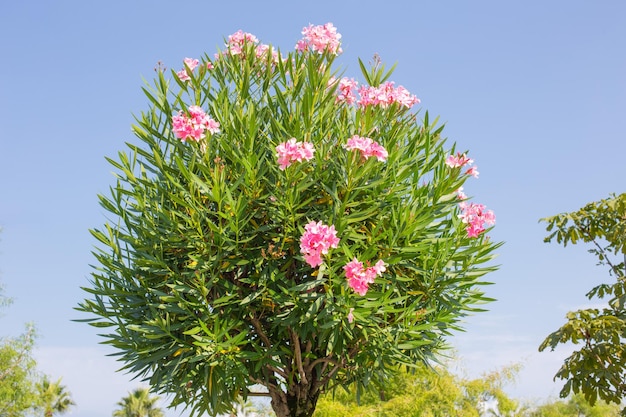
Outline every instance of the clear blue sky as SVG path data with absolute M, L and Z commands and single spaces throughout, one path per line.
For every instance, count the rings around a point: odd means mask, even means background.
M 87 230 L 104 224 L 105 216 L 95 197 L 114 182 L 104 156 L 113 156 L 131 140 L 132 115 L 148 107 L 141 91 L 142 77 L 151 79 L 158 60 L 169 68 L 180 69 L 183 58 L 213 53 L 226 36 L 240 29 L 253 33 L 263 42 L 290 49 L 299 38 L 303 25 L 333 22 L 343 36 L 344 53 L 339 61 L 349 75 L 358 76 L 357 56 L 367 60 L 377 52 L 387 64 L 399 63 L 393 79 L 421 98 L 423 107 L 446 123 L 446 135 L 462 149 L 469 149 L 481 172 L 480 179 L 468 182 L 466 192 L 495 211 L 498 219 L 492 238 L 506 242 L 498 259 L 501 269 L 489 277 L 495 283 L 487 293 L 498 299 L 488 311 L 468 319 L 467 332 L 452 339 L 470 376 L 521 360 L 525 365 L 517 384 L 508 388 L 512 396 L 542 399 L 559 394 L 551 379 L 568 350 L 538 354 L 537 347 L 546 335 L 562 323 L 565 312 L 586 304 L 585 292 L 607 276 L 581 246 L 564 248 L 543 243 L 544 227 L 537 219 L 576 208 L 626 189 L 626 1 L 448 1 L 318 1 L 156 2 L 33 1 L 4 1 L 0 6 L 0 223 L 0 281 L 15 301 L 0 319 L 0 336 L 17 335 L 28 320 L 37 324 L 40 336 L 36 353 L 41 371 L 62 378 L 79 404 L 70 415 L 99 417 L 110 416 L 117 400 L 138 383 L 119 373 L 93 329 L 70 320 L 82 317 L 72 309 L 85 295 L 78 287 L 87 285 L 94 242 Z

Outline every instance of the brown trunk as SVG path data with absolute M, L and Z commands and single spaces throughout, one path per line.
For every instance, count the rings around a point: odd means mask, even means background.
M 298 383 L 288 392 L 273 392 L 270 389 L 271 403 L 272 407 L 277 417 L 311 417 L 315 409 L 320 393 L 319 389 L 313 388 L 311 384 Z

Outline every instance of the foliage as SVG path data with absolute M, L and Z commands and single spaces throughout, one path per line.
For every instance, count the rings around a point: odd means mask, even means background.
M 32 350 L 34 345 L 35 333 L 34 325 L 27 325 L 26 332 L 16 338 L 0 337 L 0 416 L 7 417 L 21 417 L 36 404 L 37 399 L 35 383 L 35 369 L 36 363 L 32 356 Z M 12 301 L 3 295 L 0 286 L 0 304 L 6 306 Z
M 44 376 L 41 381 L 37 384 L 38 396 L 38 404 L 37 408 L 42 410 L 45 417 L 51 417 L 56 414 L 62 414 L 67 412 L 75 404 L 72 399 L 70 393 L 65 386 L 61 384 L 61 377 L 56 381 L 51 382 L 47 376 Z
M 32 350 L 34 345 L 35 333 L 34 325 L 27 325 L 26 332 L 17 338 L 0 337 L 0 417 L 21 417 L 34 405 L 37 399 L 35 387 L 35 361 L 32 357 Z M 12 300 L 4 295 L 3 287 L 0 283 L 0 307 L 8 307 Z
M 314 417 L 416 417 L 443 416 L 467 417 L 492 416 L 525 417 L 615 417 L 619 415 L 619 406 L 599 401 L 593 406 L 588 403 L 582 395 L 576 395 L 564 401 L 553 401 L 537 406 L 522 403 L 512 398 L 503 391 L 503 386 L 514 381 L 520 369 L 520 365 L 513 365 L 487 373 L 480 378 L 469 380 L 456 376 L 441 366 L 431 368 L 423 365 L 408 372 L 404 370 L 394 375 L 388 382 L 385 390 L 376 392 L 369 391 L 360 397 L 345 391 L 340 391 L 322 396 L 318 404 Z
M 481 378 L 473 380 L 466 380 L 453 375 L 443 367 L 431 368 L 422 364 L 418 368 L 405 369 L 398 372 L 386 383 L 384 391 L 368 392 L 359 398 L 353 393 L 337 392 L 323 396 L 314 415 L 316 417 L 362 417 L 366 416 L 395 417 L 419 417 L 438 416 L 479 417 L 484 404 L 489 403 L 493 405 L 493 410 L 507 416 L 521 416 L 522 408 L 518 402 L 510 398 L 502 389 L 502 385 L 515 376 L 519 367 L 515 366 L 486 374 Z
M 15 338 L 4 337 L 0 338 L 0 417 L 22 417 L 39 408 L 44 409 L 46 416 L 50 416 L 55 412 L 63 413 L 72 403 L 69 395 L 60 384 L 60 380 L 56 383 L 50 384 L 46 376 L 40 381 L 36 371 L 36 363 L 32 355 L 36 333 L 33 324 L 27 324 L 25 333 Z M 3 294 L 3 288 L 0 283 L 0 307 L 4 307 L 10 304 L 12 300 Z
M 536 407 L 533 411 L 528 414 L 528 417 L 577 417 L 581 416 L 590 417 L 616 417 L 620 416 L 619 406 L 615 404 L 608 404 L 602 401 L 598 401 L 593 406 L 588 403 L 582 395 L 575 395 L 569 398 L 566 402 L 562 401 L 555 401 Z
M 487 264 L 498 246 L 485 235 L 495 216 L 481 205 L 469 202 L 460 189 L 468 178 L 478 174 L 467 155 L 445 145 L 441 127 L 426 114 L 420 119 L 409 108 L 419 101 L 404 88 L 387 81 L 391 74 L 376 58 L 369 69 L 360 61 L 365 82 L 357 102 L 354 79 L 342 78 L 332 64 L 340 50 L 337 32 L 331 24 L 306 28 L 296 51 L 285 54 L 241 31 L 229 36 L 225 50 L 201 60 L 185 59 L 183 69 L 169 78 L 159 70 L 154 85 L 144 89 L 152 107 L 141 115 L 133 129 L 140 143 L 129 143 L 127 151 L 107 160 L 117 169 L 117 184 L 100 201 L 112 220 L 92 232 L 101 245 L 95 253 L 97 264 L 89 287 L 83 288 L 91 295 L 77 307 L 93 316 L 84 320 L 103 329 L 106 342 L 116 348 L 126 371 L 145 377 L 158 393 L 173 393 L 173 405 L 186 404 L 193 413 L 228 413 L 239 394 L 246 400 L 254 383 L 266 387 L 277 415 L 310 416 L 322 391 L 352 384 L 359 390 L 380 383 L 400 364 L 413 365 L 428 361 L 443 345 L 451 330 L 459 328 L 459 320 L 489 300 L 483 293 L 483 275 L 496 268 Z
M 146 388 L 137 388 L 121 399 L 117 404 L 119 408 L 113 412 L 113 417 L 163 417 L 164 415 L 163 410 L 155 405 L 160 397 L 150 395 L 150 391 Z
M 29 325 L 25 333 L 17 338 L 0 338 L 0 416 L 7 417 L 21 417 L 36 404 L 37 398 L 35 383 L 35 368 L 36 364 L 32 356 L 32 349 L 34 344 L 35 332 L 34 327 Z
M 554 239 L 565 246 L 569 243 L 575 244 L 579 241 L 592 244 L 592 248 L 588 251 L 596 256 L 600 265 L 607 266 L 609 275 L 615 278 L 615 283 L 597 285 L 587 294 L 588 298 L 608 299 L 608 305 L 603 308 L 589 308 L 567 313 L 567 322 L 559 329 L 548 336 L 539 347 L 540 352 L 549 347 L 554 350 L 557 345 L 570 342 L 582 347 L 567 358 L 555 377 L 567 380 L 559 395 L 566 397 L 570 392 L 580 393 L 593 405 L 597 399 L 618 404 L 624 399 L 626 392 L 626 357 L 624 347 L 624 337 L 626 326 L 626 193 L 591 203 L 575 212 L 561 214 L 542 220 L 548 223 L 547 230 L 552 233 L 544 239 L 547 243 Z M 626 416 L 626 407 L 621 413 Z

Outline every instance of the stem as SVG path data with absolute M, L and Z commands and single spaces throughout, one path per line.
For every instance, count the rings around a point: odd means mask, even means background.
M 301 348 L 300 344 L 299 337 L 290 327 L 289 331 L 293 345 L 294 352 L 294 356 L 301 381 L 302 384 L 308 385 L 308 381 L 302 365 L 302 359 Z

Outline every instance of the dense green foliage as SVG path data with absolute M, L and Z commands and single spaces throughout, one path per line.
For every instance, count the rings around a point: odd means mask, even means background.
M 591 299 L 603 299 L 608 301 L 606 307 L 583 309 L 567 313 L 567 322 L 559 329 L 548 336 L 540 346 L 540 350 L 570 342 L 582 346 L 566 359 L 556 376 L 567 381 L 561 392 L 562 397 L 568 396 L 570 392 L 581 393 L 592 405 L 598 399 L 619 404 L 626 396 L 626 353 L 624 341 L 626 328 L 626 193 L 596 202 L 591 203 L 575 212 L 562 214 L 545 219 L 551 234 L 545 240 L 549 242 L 554 239 L 565 246 L 569 243 L 575 244 L 579 241 L 592 244 L 590 252 L 596 256 L 599 264 L 608 267 L 609 276 L 615 278 L 614 282 L 596 286 L 586 295 Z M 626 416 L 626 407 L 621 413 Z
M 589 404 L 582 395 L 576 395 L 565 401 L 555 401 L 544 404 L 537 407 L 532 411 L 524 416 L 530 417 L 616 417 L 620 417 L 620 407 L 615 404 L 608 404 L 603 401 L 599 401 L 592 405 Z
M 395 374 L 388 382 L 384 389 L 374 392 L 369 391 L 359 397 L 343 390 L 323 396 L 319 402 L 314 417 L 435 417 L 444 416 L 467 417 L 497 416 L 520 417 L 617 417 L 619 413 L 619 406 L 599 401 L 593 406 L 588 403 L 582 395 L 573 396 L 565 401 L 552 401 L 539 405 L 517 401 L 504 392 L 503 385 L 514 382 L 520 367 L 515 365 L 488 373 L 477 379 L 467 379 L 452 374 L 444 367 L 429 368 L 421 366 Z
M 278 415 L 311 416 L 320 393 L 335 386 L 355 384 L 357 390 L 383 381 L 400 364 L 419 364 L 436 354 L 462 317 L 477 310 L 485 301 L 482 276 L 495 268 L 487 264 L 498 245 L 483 234 L 470 238 L 460 215 L 458 190 L 470 175 L 446 164 L 446 158 L 457 151 L 441 137 L 442 127 L 396 103 L 385 106 L 359 106 L 338 102 L 333 53 L 301 52 L 258 55 L 258 45 L 244 42 L 241 51 L 226 50 L 211 60 L 206 56 L 187 82 L 160 72 L 153 85 L 145 88 L 151 107 L 137 119 L 136 140 L 109 162 L 117 169 L 117 183 L 100 200 L 111 221 L 91 232 L 99 242 L 91 285 L 84 289 L 91 295 L 78 308 L 90 314 L 89 323 L 102 329 L 106 342 L 115 348 L 127 371 L 144 377 L 158 393 L 173 393 L 173 404 L 186 404 L 193 413 L 227 413 L 239 394 L 246 400 L 254 383 L 266 387 Z M 334 226 L 340 245 L 324 253 L 323 264 L 311 268 L 298 245 L 306 226 L 313 221 Z M 174 132 L 173 115 L 186 115 L 194 105 L 204 108 L 221 125 L 219 131 L 198 140 L 181 141 Z M 375 279 L 364 296 L 349 287 L 344 267 L 355 258 L 369 266 L 382 260 L 387 270 Z M 277 147 L 293 137 L 314 146 L 314 158 L 281 169 L 277 161 Z M 370 136 L 389 152 L 384 162 L 346 149 L 346 140 L 354 135 Z M 392 75 L 377 61 L 368 69 L 361 63 L 364 78 L 370 86 L 379 86 Z
M 467 380 L 454 375 L 441 366 L 434 368 L 421 365 L 394 374 L 382 388 L 376 391 L 368 391 L 359 396 L 342 390 L 323 396 L 318 405 L 314 417 L 363 417 L 367 416 L 390 417 L 433 417 L 440 416 L 479 417 L 482 411 L 488 412 L 486 404 L 492 405 L 492 410 L 509 416 L 521 409 L 520 404 L 506 395 L 502 389 L 502 384 L 514 377 L 518 367 L 513 367 L 488 374 L 479 379 Z
M 27 411 L 37 404 L 36 378 L 35 369 L 36 364 L 32 356 L 32 350 L 34 342 L 34 328 L 30 325 L 24 334 L 18 337 L 0 339 L 0 417 L 20 417 L 26 415 Z
M 37 399 L 36 386 L 35 362 L 32 356 L 35 334 L 35 330 L 32 325 L 28 325 L 25 333 L 18 337 L 0 337 L 0 417 L 23 417 L 27 411 L 35 405 Z M 12 300 L 4 295 L 2 286 L 0 283 L 0 308 L 10 305 Z

